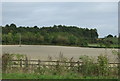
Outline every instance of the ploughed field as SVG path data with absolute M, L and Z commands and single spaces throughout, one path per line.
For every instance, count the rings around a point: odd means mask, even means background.
M 114 62 L 117 61 L 116 58 L 115 54 L 112 53 L 113 49 L 114 50 L 118 51 L 118 49 L 108 48 L 109 49 L 101 48 L 93 48 L 77 47 L 62 46 L 58 46 L 44 45 L 22 45 L 20 48 L 19 45 L 2 45 L 2 54 L 6 53 L 15 54 L 25 54 L 27 55 L 29 59 L 34 59 L 47 60 L 49 56 L 51 56 L 53 60 L 58 59 L 59 55 L 62 54 L 63 54 L 64 57 L 68 58 L 68 59 L 73 57 L 75 59 L 73 60 L 78 60 L 81 55 L 85 55 L 90 56 L 94 58 L 100 55 L 101 54 L 106 54 L 108 57 L 110 61 L 110 62 Z

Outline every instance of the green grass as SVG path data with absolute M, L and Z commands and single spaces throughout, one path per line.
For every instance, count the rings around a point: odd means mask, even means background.
M 25 74 L 21 73 L 6 73 L 8 74 L 3 74 L 2 77 L 2 79 L 118 79 L 116 78 L 110 77 L 98 76 L 100 77 L 96 76 L 98 77 L 94 76 L 85 76 L 83 77 L 79 75 L 80 76 L 76 75 L 72 74 L 74 75 L 66 75 L 62 76 L 58 75 L 46 75 L 32 74 L 27 74 L 23 73 Z
M 30 74 L 16 73 L 6 73 L 8 74 L 3 74 L 3 77 L 1 78 L 6 79 L 76 79 L 79 78 L 72 75 L 70 76 L 68 75 L 64 76 L 56 75 L 44 75 L 34 74 Z
M 88 47 L 97 47 L 104 48 L 105 48 L 105 45 L 103 45 L 100 47 L 100 45 L 98 44 L 88 44 Z M 110 47 L 107 48 L 120 48 L 119 45 L 115 44 L 117 45 L 114 44 L 111 44 Z
M 0 81 L 2 78 L 2 73 L 0 73 Z
M 88 46 L 99 46 L 99 44 L 88 44 Z

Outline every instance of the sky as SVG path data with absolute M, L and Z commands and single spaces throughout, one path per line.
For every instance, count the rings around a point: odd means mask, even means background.
M 119 0 L 1 0 L 1 2 L 119 2 Z
M 37 27 L 50 26 L 57 25 L 62 24 L 60 25 L 77 26 L 83 28 L 96 28 L 98 31 L 99 37 L 104 37 L 108 35 L 108 34 L 117 35 L 118 35 L 118 3 L 116 2 L 3 2 L 2 5 L 2 24 L 3 26 L 7 24 L 15 23 L 18 26 L 39 26 Z

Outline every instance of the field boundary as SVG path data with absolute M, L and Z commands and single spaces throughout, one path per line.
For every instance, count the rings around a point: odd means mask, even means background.
M 71 67 L 69 68 L 73 67 L 71 68 L 76 67 L 78 67 L 79 70 L 79 67 L 84 63 L 81 61 L 60 61 L 58 60 L 54 61 L 50 61 L 36 60 L 27 60 L 29 59 L 24 60 L 20 59 L 21 60 L 10 60 L 11 64 L 12 62 L 12 67 L 22 67 L 20 68 L 24 67 L 28 66 L 26 67 L 33 66 L 40 66 L 38 67 L 43 66 L 50 66 L 57 67 L 58 65 L 58 67 L 62 65 L 64 65 L 64 67 Z M 119 64 L 120 66 L 120 63 L 116 62 L 111 62 L 107 64 L 109 64 L 109 68 L 110 66 L 111 68 L 116 66 L 116 68 Z M 99 64 L 97 62 L 94 64 Z

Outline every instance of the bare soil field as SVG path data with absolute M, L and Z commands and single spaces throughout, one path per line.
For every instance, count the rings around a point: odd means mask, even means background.
M 19 54 L 26 54 L 29 58 L 30 59 L 36 59 L 47 60 L 48 58 L 48 56 L 50 56 L 54 59 L 57 59 L 59 57 L 60 53 L 64 55 L 64 56 L 68 58 L 72 58 L 73 56 L 74 60 L 78 60 L 81 55 L 85 55 L 90 56 L 94 58 L 100 55 L 101 54 L 105 54 L 110 58 L 108 59 L 112 62 L 116 61 L 116 56 L 111 52 L 114 50 L 118 51 L 118 49 L 115 49 L 111 48 L 113 49 L 98 48 L 93 48 L 77 47 L 62 46 L 58 46 L 44 45 L 22 45 L 20 48 L 19 45 L 2 45 L 2 54 L 7 53 L 14 54 L 12 53 Z

